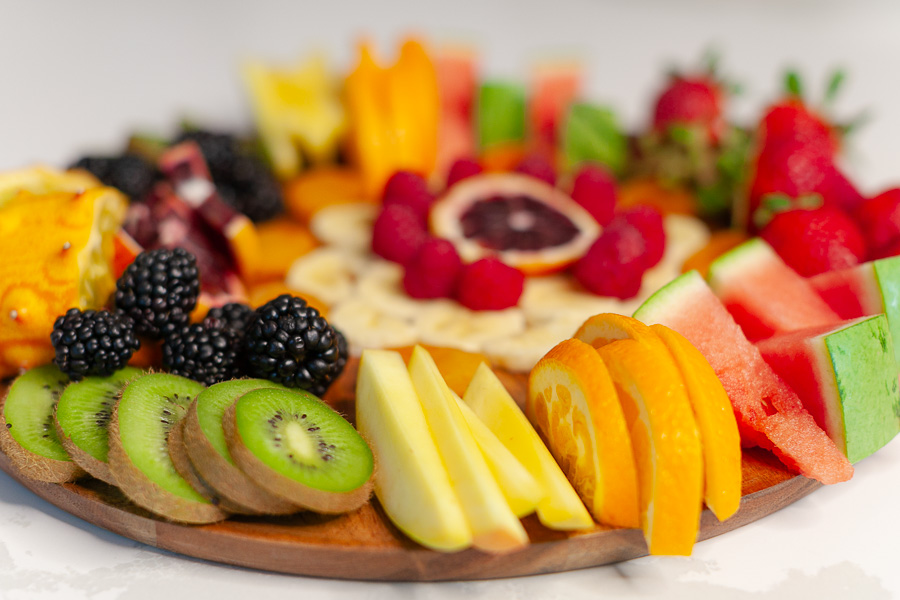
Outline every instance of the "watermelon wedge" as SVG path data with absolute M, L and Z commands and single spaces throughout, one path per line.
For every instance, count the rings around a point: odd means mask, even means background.
M 830 307 L 843 319 L 848 319 L 885 313 L 894 340 L 900 341 L 900 257 L 891 257 L 864 263 L 853 267 L 826 272 L 810 278 L 809 283 Z M 900 345 L 894 344 L 896 361 L 900 364 Z
M 775 334 L 802 329 L 838 324 L 842 319 L 819 296 L 808 281 L 788 266 L 767 242 L 759 238 L 754 238 L 724 254 L 711 264 L 708 277 L 709 285 L 735 319 L 749 340 L 755 341 L 767 338 Z
M 771 450 L 788 468 L 827 484 L 849 480 L 853 473 L 852 465 L 804 407 L 796 394 L 768 365 L 700 275 L 694 270 L 677 278 L 656 292 L 635 312 L 634 317 L 648 324 L 662 324 L 680 333 L 701 351 L 715 371 L 728 395 L 737 418 L 743 445 L 758 445 Z
M 852 463 L 867 457 L 893 439 L 900 430 L 900 391 L 898 387 L 898 369 L 894 354 L 894 346 L 885 315 L 876 315 L 846 322 L 836 326 L 781 334 L 760 342 L 757 346 L 765 360 L 782 379 L 797 393 L 807 410 Z

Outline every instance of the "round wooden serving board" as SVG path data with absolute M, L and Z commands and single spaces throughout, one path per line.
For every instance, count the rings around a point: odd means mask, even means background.
M 219 523 L 197 527 L 164 521 L 128 501 L 118 489 L 88 477 L 75 483 L 51 484 L 21 477 L 5 455 L 0 451 L 0 468 L 40 497 L 90 523 L 139 542 L 192 557 L 251 568 L 300 575 L 359 580 L 424 581 L 489 579 L 565 571 L 607 564 L 644 556 L 648 553 L 641 531 L 634 529 L 612 529 L 599 525 L 585 532 L 557 532 L 543 527 L 533 515 L 522 520 L 532 543 L 518 551 L 497 556 L 473 550 L 447 554 L 428 550 L 409 540 L 389 522 L 375 499 L 354 513 L 329 518 L 311 513 L 284 517 L 233 517 Z M 704 540 L 745 525 L 778 510 L 803 497 L 820 486 L 818 482 L 788 472 L 770 453 L 756 449 L 745 451 L 743 461 L 743 498 L 738 513 L 721 523 L 707 510 L 703 510 L 699 539 Z M 356 368 L 354 361 L 324 399 L 338 410 L 352 419 Z M 525 376 L 503 375 L 509 391 L 520 401 L 524 398 Z M 0 382 L 0 398 L 8 387 Z

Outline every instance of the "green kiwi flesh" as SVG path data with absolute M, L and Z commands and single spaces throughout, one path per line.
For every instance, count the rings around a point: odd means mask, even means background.
M 0 411 L 0 447 L 22 475 L 37 480 L 60 483 L 74 480 L 83 475 L 84 471 L 68 455 L 58 437 L 53 420 L 53 410 L 69 379 L 53 364 L 29 370 L 17 378 L 9 389 Z
M 56 406 L 55 415 L 56 430 L 62 445 L 75 462 L 94 477 L 113 485 L 117 485 L 108 467 L 108 428 L 113 408 L 121 391 L 128 382 L 144 374 L 140 368 L 126 367 L 106 377 L 92 376 L 68 385 L 62 393 Z
M 122 390 L 119 401 L 114 408 L 109 428 L 109 463 L 112 474 L 123 493 L 140 506 L 170 520 L 189 523 L 207 523 L 224 519 L 228 514 L 194 489 L 175 469 L 168 448 L 168 438 L 171 430 L 183 417 L 193 399 L 205 388 L 202 384 L 177 375 L 153 373 L 135 379 Z
M 196 476 L 215 492 L 215 496 L 221 499 L 221 506 L 231 507 L 230 511 L 248 514 L 291 514 L 303 509 L 299 506 L 274 495 L 258 485 L 237 467 L 228 449 L 222 424 L 224 411 L 240 396 L 250 391 L 261 388 L 286 389 L 274 382 L 258 379 L 245 379 L 228 381 L 216 384 L 202 391 L 189 409 L 184 421 L 182 436 L 185 451 Z M 180 472 L 189 465 L 178 455 L 179 449 L 170 445 L 170 452 Z
M 224 413 L 223 422 L 228 448 L 239 467 L 259 485 L 276 495 L 317 512 L 335 514 L 354 510 L 367 502 L 371 492 L 374 463 L 371 449 L 355 429 L 341 416 L 319 399 L 305 392 L 276 389 L 258 389 L 244 394 Z

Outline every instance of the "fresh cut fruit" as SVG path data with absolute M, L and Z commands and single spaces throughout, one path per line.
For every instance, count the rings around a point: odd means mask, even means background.
M 646 323 L 664 325 L 680 333 L 698 349 L 710 363 L 728 395 L 736 415 L 743 446 L 759 445 L 771 450 L 790 468 L 826 484 L 849 480 L 854 468 L 804 407 L 794 391 L 766 364 L 756 347 L 750 343 L 728 311 L 695 270 L 677 278 L 656 292 L 635 313 L 634 317 Z
M 547 494 L 538 504 L 536 511 L 541 523 L 550 529 L 568 530 L 587 529 L 594 526 L 594 522 L 578 495 L 544 443 L 516 402 L 487 364 L 481 363 L 464 396 L 463 400 L 537 480 Z
M 415 389 L 423 408 L 426 422 L 436 442 L 438 451 L 448 473 L 472 532 L 474 547 L 491 552 L 509 551 L 527 545 L 528 537 L 521 523 L 512 511 L 477 444 L 450 390 L 444 381 L 434 361 L 423 347 L 417 346 L 412 352 L 408 368 Z
M 48 482 L 65 482 L 74 480 L 85 473 L 68 455 L 59 439 L 53 424 L 53 412 L 62 391 L 70 380 L 53 364 L 28 370 L 14 380 L 0 406 L 0 448 L 8 457 L 17 470 L 27 477 Z
M 710 287 L 732 315 L 749 340 L 754 341 L 767 338 L 773 334 L 819 326 L 836 324 L 841 319 L 815 292 L 809 282 L 788 266 L 762 238 L 753 238 L 721 256 L 711 264 L 708 277 Z
M 431 549 L 448 552 L 462 550 L 472 544 L 472 533 L 426 421 L 422 407 L 405 364 L 399 352 L 367 349 L 363 351 L 360 362 L 356 390 L 356 426 L 371 447 L 377 464 L 374 479 L 374 492 L 390 521 L 413 540 Z
M 892 257 L 867 262 L 854 267 L 830 271 L 809 278 L 809 283 L 829 306 L 843 319 L 849 319 L 880 314 L 885 314 L 893 340 L 900 340 L 900 257 Z M 895 343 L 894 348 L 899 365 L 900 363 L 900 345 Z
M 529 379 L 526 413 L 547 443 L 549 448 L 583 501 L 598 522 L 619 527 L 640 527 L 640 517 L 637 475 L 629 430 L 612 380 L 603 361 L 593 347 L 577 339 L 569 339 L 560 343 L 548 352 L 532 370 Z
M 224 412 L 222 422 L 228 449 L 235 462 L 248 477 L 271 494 L 288 502 L 323 514 L 338 514 L 356 510 L 368 501 L 372 488 L 374 461 L 371 449 L 350 423 L 318 398 L 302 389 L 291 390 L 271 387 L 261 387 L 243 394 Z
M 757 344 L 762 356 L 773 369 L 798 395 L 806 408 L 852 464 L 873 453 L 894 438 L 900 430 L 900 394 L 898 390 L 898 368 L 895 361 L 894 346 L 887 320 L 883 314 L 847 322 L 832 327 L 798 331 L 774 336 Z

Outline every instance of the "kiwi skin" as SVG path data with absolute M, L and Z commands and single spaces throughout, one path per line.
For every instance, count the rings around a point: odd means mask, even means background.
M 224 499 L 244 508 L 243 514 L 258 514 L 287 515 L 302 511 L 303 507 L 274 494 L 259 485 L 239 468 L 229 462 L 218 453 L 201 429 L 195 400 L 190 407 L 184 420 L 183 431 L 184 447 L 198 475 L 206 481 Z
M 6 420 L 5 411 L 6 403 L 14 382 L 6 390 L 0 402 L 0 448 L 7 456 L 19 474 L 27 478 L 50 483 L 64 483 L 77 480 L 87 474 L 78 464 L 71 460 L 65 461 L 39 455 L 28 450 L 19 444 L 12 436 L 9 430 L 11 426 Z
M 122 443 L 119 421 L 119 410 L 122 404 L 122 399 L 131 387 L 148 377 L 169 377 L 176 381 L 181 378 L 177 376 L 161 374 L 150 374 L 136 380 L 124 389 L 120 395 L 120 401 L 114 406 L 109 427 L 109 466 L 118 486 L 131 501 L 163 518 L 176 522 L 192 524 L 201 524 L 217 522 L 226 519 L 228 514 L 225 510 L 211 503 L 193 500 L 176 495 L 154 482 L 136 466 L 128 455 Z
M 173 426 L 168 439 L 168 448 L 170 456 L 177 472 L 197 491 L 215 505 L 229 513 L 252 515 L 264 514 L 232 502 L 222 496 L 207 482 L 201 477 L 190 458 L 184 445 L 184 430 L 185 420 L 184 419 Z
M 276 472 L 254 455 L 244 444 L 236 424 L 236 414 L 237 400 L 223 414 L 223 425 L 229 450 L 236 463 L 253 481 L 273 494 L 316 512 L 326 514 L 340 514 L 354 511 L 367 503 L 372 493 L 374 476 L 372 476 L 360 487 L 348 492 L 330 492 L 309 487 Z

